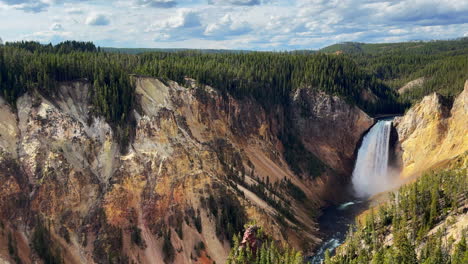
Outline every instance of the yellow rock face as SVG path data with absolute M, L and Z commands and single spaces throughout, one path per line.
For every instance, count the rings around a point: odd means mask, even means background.
M 402 155 L 402 170 L 401 177 L 407 178 L 418 174 L 445 161 L 452 159 L 468 150 L 468 80 L 465 84 L 464 90 L 455 100 L 452 105 L 439 95 L 435 93 L 425 97 L 422 101 L 411 108 L 404 116 L 395 119 L 396 128 L 398 132 Z

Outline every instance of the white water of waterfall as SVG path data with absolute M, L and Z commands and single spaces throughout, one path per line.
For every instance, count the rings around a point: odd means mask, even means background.
M 389 145 L 390 133 L 392 125 L 392 121 L 386 120 L 381 120 L 376 123 L 364 137 L 360 148 L 359 149 L 355 166 L 352 177 L 352 183 L 356 194 L 360 197 L 368 197 L 391 188 L 393 184 L 392 183 L 391 177 L 388 166 L 389 152 Z

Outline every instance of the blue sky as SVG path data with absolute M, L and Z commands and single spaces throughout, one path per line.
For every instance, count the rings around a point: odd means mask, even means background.
M 413 40 L 449 39 L 468 36 L 468 0 L 330 0 L 201 0 L 95 0 L 0 0 L 0 36 L 4 41 L 33 40 L 56 43 L 68 39 L 92 41 L 101 46 L 121 47 L 190 48 L 277 50 L 316 49 L 332 44 L 346 41 L 373 42 L 395 42 Z

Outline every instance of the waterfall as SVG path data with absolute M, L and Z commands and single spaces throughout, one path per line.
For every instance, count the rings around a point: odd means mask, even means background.
M 359 149 L 355 166 L 352 177 L 352 183 L 357 195 L 361 197 L 367 197 L 391 188 L 392 183 L 388 168 L 390 131 L 392 126 L 392 121 L 388 120 L 381 120 L 376 123 L 364 137 L 360 148 Z

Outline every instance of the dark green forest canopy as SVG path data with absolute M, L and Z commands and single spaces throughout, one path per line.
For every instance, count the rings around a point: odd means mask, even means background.
M 104 52 L 89 42 L 66 41 L 57 45 L 43 45 L 36 42 L 23 42 L 7 43 L 0 47 L 0 95 L 14 106 L 17 98 L 27 91 L 35 89 L 46 95 L 54 95 L 58 82 L 87 78 L 93 86 L 90 92 L 92 96 L 95 114 L 104 116 L 110 122 L 117 125 L 127 123 L 129 113 L 134 106 L 134 88 L 129 74 L 145 75 L 177 81 L 183 85 L 185 76 L 195 79 L 201 84 L 213 86 L 224 93 L 228 93 L 238 98 L 249 97 L 255 98 L 266 108 L 278 104 L 288 106 L 291 92 L 302 87 L 307 87 L 345 98 L 349 103 L 356 104 L 371 115 L 386 113 L 400 113 L 414 101 L 431 92 L 435 91 L 451 96 L 458 94 L 463 88 L 463 83 L 468 77 L 468 54 L 467 39 L 429 43 L 363 44 L 359 46 L 378 45 L 372 48 L 359 48 L 370 51 L 340 55 L 306 52 L 208 52 L 190 50 L 173 52 L 150 52 L 136 55 L 110 52 Z M 429 77 L 428 81 L 422 86 L 400 96 L 394 91 L 406 81 L 424 76 Z M 376 95 L 377 101 L 372 102 L 362 96 L 365 90 Z M 386 46 L 391 45 L 387 52 L 372 52 Z
M 468 78 L 468 37 L 458 39 L 441 41 L 394 43 L 373 44 L 357 43 L 351 42 L 333 45 L 323 49 L 319 52 L 328 53 L 340 51 L 345 55 L 350 57 L 362 68 L 366 71 L 375 76 L 391 89 L 398 89 L 408 82 L 423 77 L 425 78 L 425 82 L 420 86 L 405 92 L 399 99 L 400 102 L 413 103 L 419 100 L 424 96 L 433 92 L 437 92 L 443 95 L 451 97 L 455 96 L 463 90 L 463 84 Z
M 374 44 L 354 42 L 346 42 L 332 45 L 319 50 L 320 52 L 329 53 L 340 51 L 349 54 L 362 54 L 373 55 L 393 53 L 394 54 L 418 54 L 433 55 L 450 51 L 462 50 L 467 48 L 468 41 L 468 37 L 451 40 L 418 41 L 394 43 L 378 43 Z
M 101 98 L 96 103 L 102 114 L 114 122 L 119 122 L 132 102 L 127 99 L 131 89 L 127 87 L 129 83 L 129 74 L 139 74 L 174 80 L 183 83 L 185 77 L 195 78 L 199 83 L 209 85 L 239 98 L 247 96 L 257 99 L 262 105 L 287 104 L 291 92 L 300 87 L 309 87 L 322 90 L 328 93 L 341 96 L 371 113 L 386 112 L 397 112 L 402 110 L 396 99 L 396 94 L 373 76 L 364 71 L 351 59 L 345 56 L 325 55 L 313 55 L 305 53 L 284 53 L 262 52 L 240 53 L 207 53 L 194 51 L 145 53 L 140 55 L 121 54 L 100 52 L 90 43 L 67 42 L 56 45 L 43 45 L 33 42 L 22 42 L 18 43 L 8 43 L 0 48 L 1 82 L 1 93 L 8 101 L 13 103 L 17 97 L 30 89 L 36 88 L 43 92 L 50 93 L 54 91 L 56 82 L 85 78 L 98 85 L 92 90 L 93 94 L 105 94 L 107 98 Z M 364 89 L 372 91 L 380 100 L 378 104 L 369 103 L 361 98 L 361 94 Z M 109 104 L 117 101 L 121 103 L 116 106 Z M 106 90 L 116 90 L 111 93 Z M 113 109 L 122 107 L 126 109 Z

